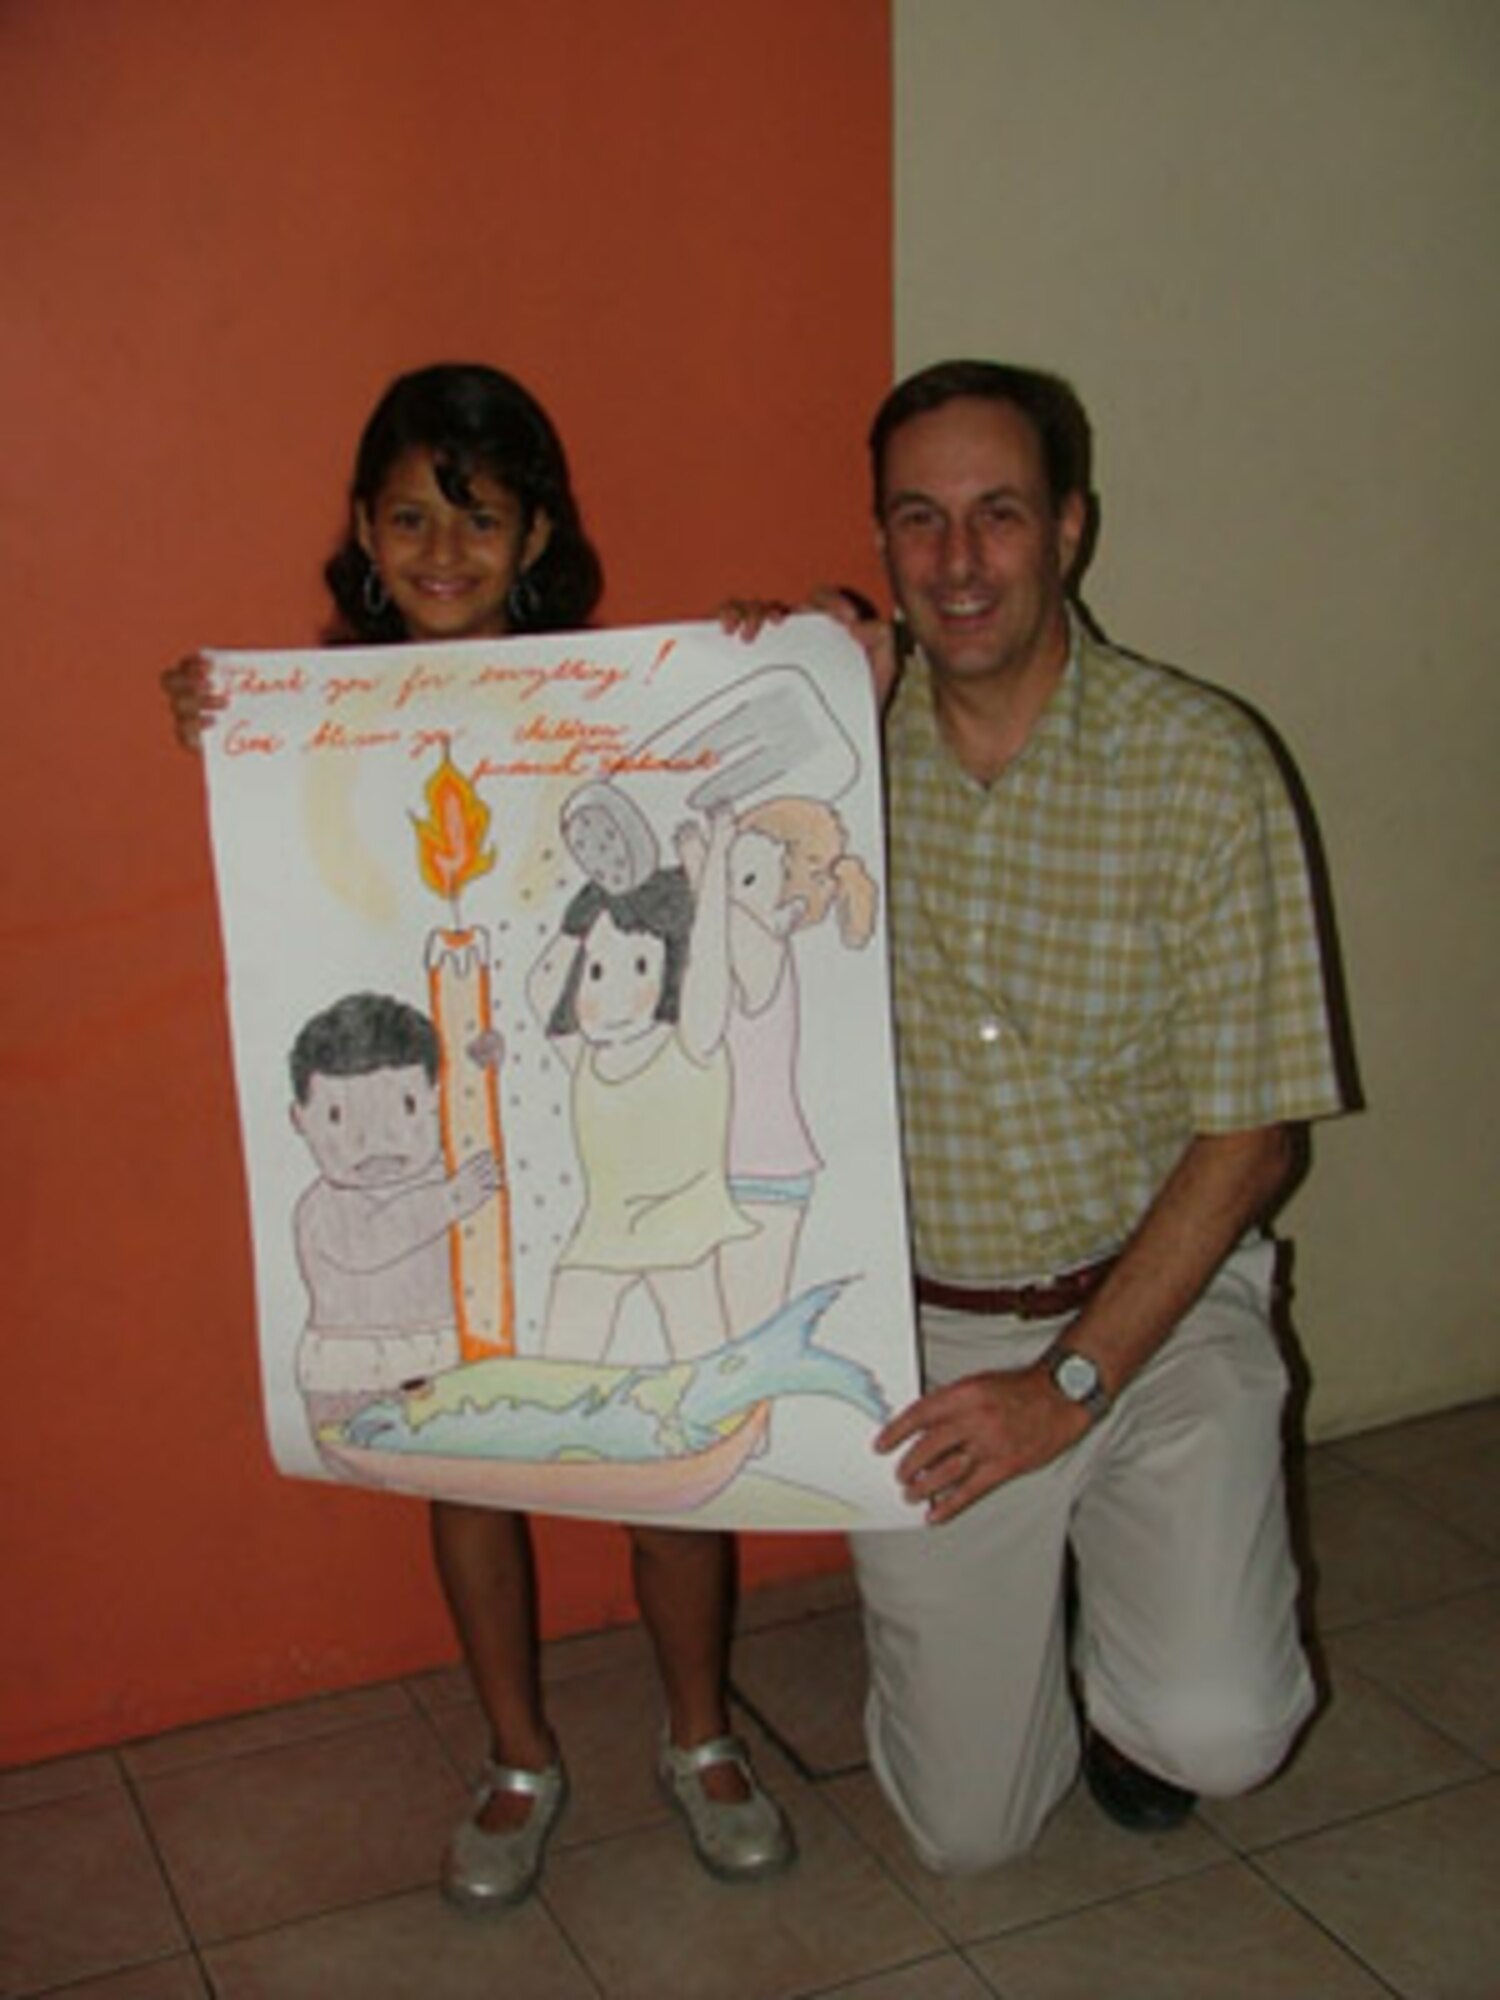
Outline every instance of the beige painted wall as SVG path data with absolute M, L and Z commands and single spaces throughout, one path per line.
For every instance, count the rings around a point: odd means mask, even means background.
M 1500 463 L 1500 7 L 1483 0 L 896 0 L 896 352 L 902 371 L 959 351 L 1041 362 L 1071 375 L 1095 418 L 1104 531 L 1085 595 L 1114 637 L 1238 689 L 1277 722 L 1313 797 L 1331 869 L 1366 1110 L 1318 1132 L 1313 1175 L 1284 1218 L 1298 1245 L 1295 1321 L 1314 1377 L 1309 1429 L 1322 1436 L 1500 1391 L 1496 1203 L 1500 1188 L 1500 726 L 1500 627 L 1493 472 Z

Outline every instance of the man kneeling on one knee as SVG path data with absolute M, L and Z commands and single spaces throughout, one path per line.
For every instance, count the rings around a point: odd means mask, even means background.
M 867 1721 L 873 1767 L 922 1860 L 937 1870 L 980 1870 L 1028 1846 L 1083 1766 L 1096 1800 L 1122 1824 L 1158 1831 L 1187 1818 L 1197 1793 L 1236 1794 L 1274 1773 L 1312 1707 L 1282 1483 L 1281 1422 L 1287 1379 L 1272 1329 L 1273 1250 L 1262 1225 L 1293 1172 L 1303 1122 L 1342 1109 L 1304 841 L 1278 761 L 1259 725 L 1227 696 L 1102 644 L 1075 610 L 1071 590 L 1090 520 L 1089 426 L 1074 394 L 1055 377 L 980 361 L 927 368 L 891 392 L 871 431 L 877 525 L 898 616 L 887 626 L 838 592 L 817 597 L 865 643 L 885 707 L 895 1008 L 926 1392 L 881 1434 L 927 1530 L 855 1538 L 871 1668 Z

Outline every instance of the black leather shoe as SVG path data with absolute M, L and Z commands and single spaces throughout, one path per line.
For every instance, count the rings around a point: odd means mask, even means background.
M 1196 1794 L 1157 1777 L 1125 1756 L 1104 1738 L 1091 1731 L 1086 1740 L 1083 1762 L 1085 1779 L 1095 1800 L 1108 1817 L 1127 1830 L 1154 1834 L 1171 1831 L 1181 1826 L 1193 1814 L 1197 1801 Z

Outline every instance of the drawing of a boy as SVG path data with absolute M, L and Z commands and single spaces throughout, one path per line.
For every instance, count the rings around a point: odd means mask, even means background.
M 292 1122 L 311 1150 L 321 1176 L 301 1195 L 294 1213 L 295 1250 L 309 1297 L 309 1317 L 297 1352 L 296 1373 L 312 1429 L 343 1420 L 372 1399 L 459 1362 L 447 1231 L 493 1196 L 500 1182 L 499 1164 L 489 1150 L 476 1153 L 450 1175 L 442 1155 L 438 1081 L 440 1054 L 437 1032 L 424 1013 L 394 998 L 366 993 L 343 998 L 305 1023 L 291 1050 Z

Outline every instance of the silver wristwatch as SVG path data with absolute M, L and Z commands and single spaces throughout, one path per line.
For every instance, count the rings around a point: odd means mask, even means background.
M 1059 1345 L 1046 1356 L 1046 1364 L 1053 1383 L 1067 1400 L 1082 1407 L 1094 1422 L 1100 1419 L 1111 1409 L 1112 1399 L 1093 1360 L 1081 1351 Z

